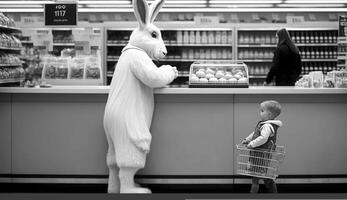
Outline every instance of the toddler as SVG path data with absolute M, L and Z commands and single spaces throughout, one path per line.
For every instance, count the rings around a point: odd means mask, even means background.
M 281 105 L 277 101 L 270 100 L 260 103 L 260 120 L 256 126 L 254 131 L 246 138 L 242 142 L 242 144 L 247 144 L 248 148 L 271 150 L 276 148 L 276 143 L 277 129 L 282 126 L 282 122 L 275 119 L 281 112 Z M 271 179 L 264 178 L 264 183 L 268 192 L 277 193 L 277 187 L 275 181 Z M 261 178 L 253 177 L 252 182 L 251 193 L 257 193 L 259 190 L 259 182 Z M 255 159 L 251 157 L 250 162 L 254 164 Z M 260 152 L 252 152 L 249 154 L 256 154 Z M 256 155 L 250 155 L 253 156 L 258 156 Z

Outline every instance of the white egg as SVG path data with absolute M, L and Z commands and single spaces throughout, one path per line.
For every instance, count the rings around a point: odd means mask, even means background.
M 235 78 L 231 78 L 226 81 L 229 83 L 236 83 L 237 81 L 237 79 Z
M 221 83 L 226 83 L 227 79 L 223 78 L 221 78 L 217 80 Z
M 237 81 L 240 83 L 247 83 L 248 82 L 248 78 L 241 78 Z
M 201 78 L 198 80 L 202 83 L 207 83 L 208 81 L 209 80 L 205 78 Z
M 201 68 L 197 71 L 201 71 L 205 72 L 205 69 L 203 68 Z
M 233 77 L 231 74 L 230 72 L 230 74 L 226 74 L 224 77 L 225 79 L 229 79 Z
M 199 82 L 199 78 L 196 76 L 192 77 L 191 77 L 190 81 L 191 79 L 191 82 Z
M 209 82 L 213 83 L 217 83 L 218 81 L 218 79 L 216 78 L 213 78 L 209 79 Z
M 206 74 L 210 74 L 214 75 L 215 72 L 211 69 L 207 69 L 206 72 Z
M 234 78 L 238 80 L 238 79 L 242 78 L 242 76 L 238 74 L 234 75 Z
M 204 78 L 206 75 L 203 71 L 199 71 L 195 73 L 197 74 L 196 75 L 200 78 Z
M 207 73 L 206 76 L 207 80 L 208 79 L 214 78 L 214 75 L 212 74 Z
M 242 76 L 245 75 L 241 72 L 239 72 L 235 74 L 238 75 Z
M 220 72 L 217 72 L 215 76 L 216 78 L 220 78 L 224 77 L 224 73 Z

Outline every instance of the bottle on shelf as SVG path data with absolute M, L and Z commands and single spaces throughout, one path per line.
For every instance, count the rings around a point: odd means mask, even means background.
M 227 34 L 227 40 L 228 44 L 232 44 L 233 43 L 232 40 L 233 42 L 232 31 L 228 31 Z
M 188 31 L 184 31 L 183 36 L 183 42 L 184 44 L 188 44 L 189 42 L 189 32 Z
M 201 38 L 200 31 L 196 31 L 195 39 L 195 43 L 197 44 L 201 44 Z
M 202 33 L 201 40 L 202 44 L 207 44 L 208 43 L 208 39 L 207 32 L 206 31 L 202 31 Z
M 221 42 L 221 31 L 216 31 L 215 38 L 215 42 L 216 44 L 220 44 Z
M 254 34 L 253 33 L 249 33 L 249 44 L 254 44 L 255 42 Z
M 215 40 L 214 31 L 209 31 L 208 34 L 208 43 L 210 44 L 214 44 L 215 42 Z
M 191 44 L 195 44 L 195 32 L 194 31 L 190 31 L 189 36 L 189 43 Z
M 228 38 L 227 31 L 222 31 L 221 36 L 221 43 L 224 44 L 228 44 L 226 43 L 230 44 L 228 40 Z

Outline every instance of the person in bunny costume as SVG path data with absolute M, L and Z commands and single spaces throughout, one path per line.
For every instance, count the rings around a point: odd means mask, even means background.
M 153 88 L 163 87 L 170 83 L 177 77 L 178 73 L 176 68 L 169 65 L 164 65 L 158 68 L 152 61 L 164 58 L 167 53 L 167 51 L 162 39 L 160 31 L 153 23 L 153 22 L 165 0 L 158 0 L 153 2 L 149 8 L 146 0 L 133 0 L 133 5 L 136 18 L 140 26 L 133 31 L 130 37 L 128 45 L 124 48 L 116 66 L 114 74 L 112 79 L 104 116 L 104 127 L 108 142 L 107 165 L 109 170 L 108 193 L 151 193 L 149 189 L 140 187 L 134 183 L 134 176 L 137 171 L 145 166 L 146 156 L 150 150 L 151 136 L 150 129 L 154 107 L 154 101 Z

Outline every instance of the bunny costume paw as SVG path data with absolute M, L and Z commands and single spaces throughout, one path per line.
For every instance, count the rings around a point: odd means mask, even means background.
M 107 162 L 109 170 L 109 175 L 108 192 L 133 193 L 150 193 L 149 189 L 137 187 L 133 179 L 136 172 L 145 166 L 147 152 L 149 154 L 152 136 L 150 130 L 154 107 L 154 101 L 153 88 L 163 87 L 173 81 L 177 76 L 177 69 L 168 65 L 157 67 L 152 60 L 158 60 L 165 57 L 167 51 L 162 39 L 160 31 L 153 23 L 153 22 L 165 0 L 157 0 L 148 7 L 146 0 L 133 0 L 133 4 L 136 18 L 139 23 L 139 27 L 133 31 L 130 37 L 128 45 L 124 48 L 115 68 L 105 109 L 104 118 L 104 128 L 107 138 L 108 145 Z

